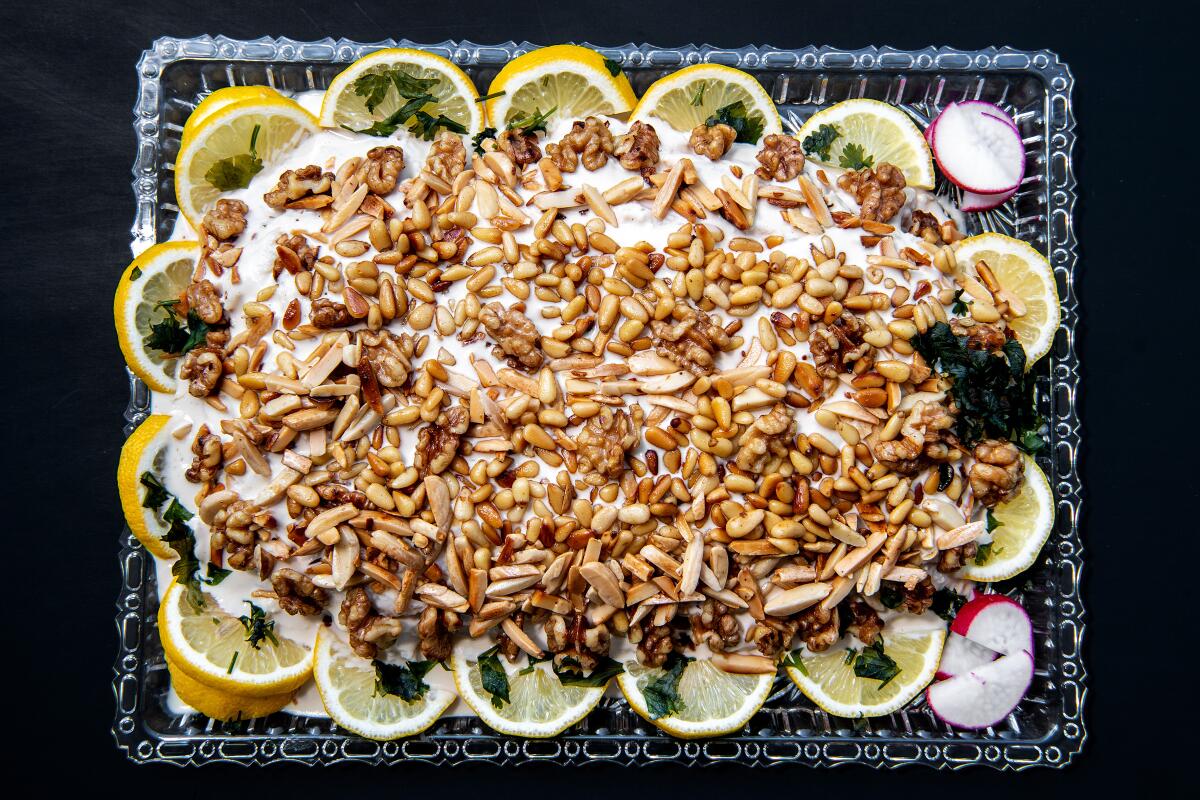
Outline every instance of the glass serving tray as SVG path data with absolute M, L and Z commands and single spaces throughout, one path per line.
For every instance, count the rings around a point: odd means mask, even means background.
M 1062 301 L 1062 323 L 1049 356 L 1035 366 L 1038 409 L 1050 424 L 1050 446 L 1038 460 L 1050 479 L 1057 498 L 1057 523 L 1038 563 L 1018 578 L 995 587 L 1025 604 L 1034 622 L 1037 670 L 1027 697 L 1000 726 L 977 732 L 957 731 L 938 721 L 919 696 L 904 710 L 884 717 L 856 721 L 826 715 L 781 676 L 768 702 L 740 733 L 692 743 L 673 739 L 642 720 L 620 700 L 607 699 L 581 723 L 548 741 L 499 736 L 472 717 L 444 718 L 419 737 L 380 744 L 345 733 L 328 720 L 283 714 L 236 724 L 215 723 L 200 714 L 174 715 L 167 706 L 168 677 L 156 629 L 157 598 L 152 560 L 126 529 L 120 539 L 121 588 L 115 620 L 120 642 L 113 683 L 116 709 L 113 732 L 117 744 L 134 762 L 263 764 L 271 762 L 396 764 L 410 759 L 441 764 L 483 762 L 504 765 L 540 761 L 562 764 L 602 761 L 635 766 L 654 762 L 836 765 L 850 762 L 888 768 L 915 763 L 950 770 L 978 763 L 999 769 L 1065 766 L 1080 752 L 1086 737 L 1083 713 L 1087 677 L 1080 650 L 1086 621 L 1080 590 L 1083 550 L 1078 525 L 1082 501 L 1078 462 L 1081 435 L 1076 403 L 1080 369 L 1074 343 L 1079 308 L 1074 286 L 1078 257 L 1072 217 L 1077 196 L 1071 156 L 1075 140 L 1070 69 L 1052 52 L 991 48 L 970 52 L 931 47 L 922 50 L 746 47 L 731 50 L 696 45 L 673 49 L 634 44 L 595 48 L 622 65 L 637 91 L 679 66 L 708 61 L 739 67 L 759 77 L 787 122 L 796 126 L 817 108 L 851 97 L 869 97 L 898 104 L 923 123 L 948 102 L 969 97 L 999 103 L 1014 116 L 1028 151 L 1026 177 L 1016 197 L 995 212 L 968 215 L 970 233 L 995 229 L 1023 239 L 1048 256 L 1054 268 Z M 390 41 L 368 44 L 329 39 L 313 42 L 268 38 L 252 40 L 159 38 L 138 62 L 139 94 L 134 113 L 137 153 L 132 183 L 137 203 L 132 233 L 135 250 L 169 237 L 176 215 L 172 170 L 185 118 L 205 94 L 228 85 L 264 84 L 286 93 L 323 88 L 350 61 L 384 46 L 420 47 L 450 58 L 483 87 L 510 58 L 535 48 L 531 43 L 488 45 L 450 41 L 429 45 Z M 150 391 L 131 375 L 131 399 L 125 414 L 127 433 L 149 413 Z

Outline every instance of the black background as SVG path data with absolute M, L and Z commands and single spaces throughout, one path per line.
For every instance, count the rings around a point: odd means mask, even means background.
M 1179 792 L 1183 743 L 1193 743 L 1195 619 L 1193 611 L 1195 466 L 1188 450 L 1194 440 L 1196 215 L 1196 97 L 1188 89 L 1195 10 L 1161 10 L 1148 3 L 960 2 L 797 0 L 779 3 L 696 0 L 681 4 L 509 0 L 505 2 L 303 2 L 197 0 L 191 3 L 75 2 L 8 3 L 0 10 L 0 237 L 4 464 L 2 486 L 4 661 L 12 675 L 0 688 L 6 762 L 48 787 L 80 781 L 105 795 L 121 786 L 178 797 L 229 796 L 226 792 L 413 792 L 486 797 L 498 790 L 532 797 L 557 788 L 570 796 L 776 796 L 793 791 L 904 797 L 931 791 L 988 796 L 1112 791 L 1166 779 Z M 822 773 L 800 768 L 619 771 L 615 768 L 498 770 L 484 767 L 327 770 L 133 767 L 118 753 L 111 738 L 116 534 L 122 524 L 114 481 L 127 388 L 110 316 L 113 284 L 129 259 L 135 62 L 155 36 L 208 34 L 251 39 L 265 34 L 320 38 L 502 41 L 685 44 L 864 45 L 1052 48 L 1071 65 L 1077 80 L 1079 285 L 1085 316 L 1079 339 L 1086 378 L 1078 401 L 1084 417 L 1085 517 L 1089 741 L 1071 769 L 1000 776 L 986 769 L 951 775 L 918 770 L 881 774 L 851 767 Z

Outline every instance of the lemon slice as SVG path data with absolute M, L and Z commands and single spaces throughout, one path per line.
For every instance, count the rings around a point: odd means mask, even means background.
M 360 130 L 388 117 L 409 101 L 400 95 L 395 87 L 388 88 L 381 102 L 372 110 L 368 109 L 365 96 L 355 93 L 355 83 L 365 76 L 399 70 L 411 77 L 437 81 L 426 90 L 436 100 L 420 109 L 434 116 L 442 114 L 465 127 L 471 137 L 484 127 L 484 115 L 480 104 L 476 100 L 478 93 L 470 77 L 457 66 L 443 57 L 416 49 L 390 48 L 372 53 L 357 60 L 336 76 L 327 89 L 322 102 L 319 120 L 322 126 L 335 128 L 345 126 L 353 130 Z
M 166 662 L 174 691 L 183 702 L 211 719 L 221 721 L 236 721 L 266 716 L 280 710 L 289 704 L 294 696 L 291 692 L 265 697 L 255 697 L 231 693 L 227 691 L 210 687 L 193 679 L 168 658 Z
M 1024 314 L 1006 319 L 1009 326 L 1014 330 L 1026 353 L 1028 368 L 1049 351 L 1060 322 L 1060 302 L 1053 270 L 1044 256 L 1023 241 L 999 233 L 985 233 L 961 240 L 956 246 L 955 255 L 962 268 L 974 275 L 976 263 L 984 261 L 997 279 L 1004 291 L 1013 295 L 1024 305 Z
M 224 107 L 243 100 L 281 97 L 278 92 L 268 87 L 262 86 L 232 86 L 219 89 L 206 96 L 196 107 L 189 116 L 183 128 L 181 136 L 181 146 L 199 126 L 202 121 Z
M 420 733 L 432 725 L 455 700 L 455 693 L 432 686 L 421 699 L 409 703 L 398 696 L 376 693 L 376 671 L 370 662 L 355 655 L 337 635 L 328 629 L 318 628 L 315 646 L 314 678 L 326 711 L 339 726 L 361 736 L 376 740 L 389 740 Z
M 151 326 L 169 317 L 168 311 L 157 305 L 163 301 L 178 299 L 190 283 L 202 249 L 197 242 L 180 242 L 155 244 L 131 262 L 120 278 L 114 300 L 114 319 L 120 347 L 130 369 L 155 392 L 174 393 L 177 359 L 147 346 L 146 341 L 151 334 Z
M 761 122 L 763 126 L 763 135 L 782 133 L 782 124 L 777 110 L 768 93 L 753 76 L 731 67 L 717 64 L 698 64 L 683 69 L 659 79 L 647 89 L 631 116 L 631 120 L 649 121 L 652 117 L 662 120 L 676 130 L 686 132 L 703 123 L 720 108 L 739 101 L 745 105 L 748 116 Z
M 175 187 L 177 203 L 191 226 L 197 230 L 205 212 L 214 204 L 223 191 L 212 184 L 206 176 L 217 162 L 235 157 L 251 155 L 251 141 L 254 140 L 254 152 L 266 166 L 288 152 L 307 136 L 319 130 L 315 118 L 296 103 L 281 96 L 269 97 L 253 97 L 231 103 L 213 111 L 196 124 L 181 146 L 175 165 Z M 253 135 L 257 125 L 258 135 Z
M 1006 502 L 999 504 L 992 512 L 993 517 L 999 524 L 992 533 L 993 538 L 988 556 L 978 565 L 972 560 L 958 573 L 960 577 L 976 581 L 991 582 L 1008 579 L 1022 572 L 1034 563 L 1052 530 L 1055 517 L 1055 501 L 1048 479 L 1030 456 L 1022 454 L 1025 470 L 1024 479 L 1017 494 Z
M 293 692 L 311 677 L 313 658 L 312 649 L 276 633 L 263 638 L 255 644 L 248 640 L 248 629 L 241 619 L 221 608 L 212 596 L 201 592 L 201 604 L 193 604 L 183 586 L 174 580 L 162 598 L 158 614 L 159 634 L 166 656 L 191 678 L 211 688 L 259 698 Z M 248 617 L 251 610 L 248 604 L 245 608 Z
M 654 719 L 644 693 L 652 682 L 666 674 L 663 669 L 647 668 L 634 661 L 625 663 L 625 672 L 618 676 L 619 685 L 629 704 L 637 714 L 673 736 L 689 739 L 723 735 L 739 730 L 746 725 L 768 698 L 776 674 L 736 674 L 723 671 L 706 658 L 688 662 L 679 678 L 676 689 L 680 702 L 678 710 L 674 713 Z
M 149 488 L 141 483 L 142 474 L 149 472 L 160 480 L 166 469 L 165 459 L 167 447 L 171 440 L 164 428 L 171 418 L 166 415 L 152 415 L 143 421 L 123 444 L 118 467 L 118 484 L 120 499 L 127 523 L 135 536 L 147 550 L 159 559 L 172 559 L 176 553 L 161 539 L 169 527 L 158 517 L 163 508 L 158 509 L 142 507 Z
M 564 686 L 550 668 L 550 662 L 539 662 L 524 674 L 520 674 L 523 669 L 509 665 L 503 657 L 498 659 L 507 673 L 510 701 L 497 708 L 492 704 L 491 695 L 484 690 L 478 661 L 464 653 L 461 646 L 453 653 L 451 663 L 454 680 L 460 696 L 485 724 L 500 733 L 530 738 L 545 738 L 554 736 L 581 720 L 597 705 L 604 694 L 606 687 L 584 687 Z
M 851 99 L 819 111 L 809 118 L 795 135 L 801 142 L 824 125 L 832 125 L 840 133 L 832 142 L 827 163 L 839 167 L 844 149 L 848 144 L 856 144 L 862 147 L 864 155 L 872 157 L 874 165 L 889 163 L 902 170 L 908 186 L 933 190 L 935 179 L 932 157 L 927 141 L 912 119 L 902 110 L 889 104 L 869 99 Z M 814 158 L 813 154 L 806 152 L 807 157 Z
M 829 650 L 814 655 L 804 650 L 794 655 L 803 663 L 803 669 L 787 665 L 786 670 L 793 683 L 813 702 L 830 714 L 846 718 L 875 717 L 892 713 L 904 707 L 926 687 L 935 676 L 946 635 L 944 622 L 930 614 L 900 616 L 888 621 L 882 634 L 884 654 L 893 660 L 900 671 L 893 679 L 882 685 L 881 679 L 857 677 L 847 651 L 853 645 L 862 647 L 847 637 Z
M 629 111 L 637 100 L 627 77 L 620 71 L 613 75 L 599 52 L 576 45 L 558 45 L 538 49 L 513 59 L 499 72 L 488 88 L 488 95 L 504 93 L 487 101 L 489 124 L 497 128 L 539 112 L 547 114 L 554 110 L 549 119 L 581 119 L 589 115 L 618 115 Z

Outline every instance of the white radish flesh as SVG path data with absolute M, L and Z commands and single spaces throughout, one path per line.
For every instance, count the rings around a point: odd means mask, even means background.
M 964 605 L 959 611 L 950 627 L 953 632 L 987 648 L 1007 655 L 1023 651 L 1034 652 L 1031 622 L 1025 610 L 1017 603 L 1002 595 L 987 594 L 978 596 Z
M 992 662 L 998 658 L 1001 654 L 952 632 L 948 636 L 942 653 L 936 675 L 940 680 L 964 674 Z
M 951 104 L 938 117 L 933 127 L 932 150 L 939 166 L 948 179 L 966 190 L 982 194 L 992 194 L 1006 192 L 1017 188 L 1023 175 L 1025 155 L 1021 137 L 1010 120 L 1000 118 L 963 104 Z
M 990 727 L 1004 720 L 1021 701 L 1029 687 L 1033 674 L 1033 659 L 1027 652 L 1018 652 L 1001 658 L 959 676 L 933 684 L 927 691 L 928 704 L 938 718 L 957 728 L 976 729 Z
M 961 210 L 969 212 L 976 212 L 989 210 L 1001 206 L 1015 195 L 1018 190 L 1014 189 L 1006 192 L 991 194 L 982 194 L 968 191 L 964 191 L 959 206 Z

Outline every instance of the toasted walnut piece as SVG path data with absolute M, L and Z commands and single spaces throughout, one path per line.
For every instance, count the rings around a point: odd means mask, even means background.
M 245 216 L 248 212 L 248 206 L 243 202 L 239 200 L 219 199 L 216 204 L 215 208 L 207 212 L 202 220 L 202 226 L 207 233 L 217 239 L 223 241 L 235 238 L 243 232 L 246 226 Z
M 741 643 L 742 629 L 736 618 L 724 604 L 718 601 L 709 599 L 704 602 L 699 610 L 690 617 L 693 641 L 697 645 L 707 645 L 711 650 L 721 652 L 735 649 Z
M 288 235 L 283 233 L 276 240 L 276 256 L 272 269 L 272 277 L 277 278 L 284 270 L 293 275 L 303 271 L 312 271 L 318 256 L 319 248 L 311 246 L 307 238 L 299 234 Z
M 318 165 L 309 165 L 297 170 L 288 170 L 282 173 L 275 188 L 265 194 L 263 198 L 267 205 L 276 209 L 282 209 L 295 202 L 304 198 L 319 195 L 328 195 L 332 187 L 333 173 L 323 172 Z
M 309 576 L 290 568 L 281 568 L 272 575 L 271 584 L 277 596 L 280 607 L 289 615 L 313 616 L 321 613 L 329 598 L 325 590 L 315 585 Z
M 577 156 L 581 155 L 584 167 L 590 171 L 598 170 L 606 164 L 608 156 L 613 154 L 615 149 L 614 139 L 609 129 L 609 123 L 594 116 L 588 116 L 584 121 L 576 120 L 558 145 L 549 145 L 546 150 L 563 172 L 574 172 Z
M 179 377 L 188 382 L 188 393 L 195 397 L 207 397 L 215 391 L 220 381 L 223 370 L 223 350 L 207 347 L 198 347 L 184 355 L 179 368 Z
M 918 209 L 913 209 L 911 217 L 908 232 L 922 238 L 931 244 L 939 245 L 943 243 L 940 233 L 940 224 L 937 219 L 932 213 Z
M 857 596 L 849 599 L 844 606 L 849 620 L 846 629 L 866 645 L 872 644 L 877 640 L 883 629 L 883 622 L 874 609 L 862 598 Z
M 944 405 L 934 402 L 919 402 L 914 407 L 901 427 L 900 438 L 874 443 L 873 452 L 880 464 L 890 470 L 903 474 L 914 474 L 923 467 L 925 459 L 937 461 L 946 460 L 949 454 L 947 431 L 954 425 L 954 417 Z
M 630 641 L 634 642 L 636 636 L 636 654 L 638 662 L 644 666 L 652 668 L 662 667 L 670 653 L 682 649 L 683 643 L 670 623 L 659 626 L 651 625 L 647 623 L 644 629 L 639 625 L 630 627 Z
M 791 136 L 780 134 L 770 134 L 764 137 L 762 149 L 757 153 L 756 158 L 761 165 L 755 170 L 755 174 L 762 179 L 783 182 L 791 180 L 797 176 L 804 167 L 805 159 L 800 142 Z
M 449 468 L 457 454 L 462 434 L 466 432 L 470 420 L 468 411 L 460 406 L 452 406 L 440 415 L 437 421 L 421 429 L 418 434 L 414 465 L 422 475 L 436 475 Z
M 347 326 L 353 324 L 354 320 L 344 304 L 334 302 L 326 298 L 319 298 L 311 303 L 310 314 L 312 324 L 318 328 L 325 329 Z
M 186 291 L 186 312 L 194 312 L 205 324 L 214 325 L 221 323 L 225 314 L 221 301 L 219 291 L 209 280 L 205 279 L 190 284 Z
M 951 329 L 955 336 L 967 336 L 967 349 L 982 350 L 990 352 L 1000 350 L 1007 341 L 1004 324 L 981 323 L 969 318 L 951 319 Z
M 990 509 L 1005 501 L 1015 494 L 1022 482 L 1024 471 L 1024 463 L 1018 448 L 1012 443 L 994 439 L 986 439 L 978 443 L 974 450 L 975 462 L 969 471 L 969 482 L 976 499 Z
M 682 302 L 677 303 L 672 313 L 674 324 L 663 320 L 651 320 L 655 351 L 696 375 L 710 375 L 715 369 L 714 354 L 724 349 L 731 342 L 728 334 L 706 313 Z
M 689 140 L 689 146 L 696 154 L 705 156 L 713 161 L 720 159 L 729 149 L 736 139 L 737 133 L 735 129 L 723 122 L 711 127 L 701 123 L 692 130 Z
M 518 168 L 523 168 L 540 160 L 542 156 L 536 133 L 528 132 L 521 128 L 501 131 L 495 139 L 497 148 L 508 156 Z
M 790 648 L 793 639 L 798 629 L 798 623 L 793 619 L 787 619 L 768 616 L 756 622 L 747 633 L 746 641 L 755 645 L 762 654 L 773 657 Z
M 905 204 L 905 192 L 906 183 L 903 173 L 896 166 L 886 163 L 881 163 L 873 169 L 869 167 L 857 171 L 849 170 L 837 179 L 838 186 L 853 195 L 860 205 L 860 219 L 888 222 Z
M 322 501 L 322 505 L 328 507 L 335 507 L 347 504 L 351 504 L 360 509 L 366 508 L 369 501 L 364 493 L 338 483 L 322 483 L 315 488 Z
M 194 455 L 191 466 L 184 473 L 188 481 L 196 483 L 210 483 L 216 478 L 220 471 L 223 461 L 223 454 L 220 437 L 212 433 L 207 424 L 202 424 L 198 430 L 191 447 L 191 451 Z
M 373 147 L 367 152 L 366 161 L 366 173 L 365 178 L 369 191 L 377 195 L 383 196 L 392 192 L 395 188 L 400 174 L 404 166 L 404 157 L 401 149 L 394 146 Z
M 910 613 L 922 614 L 931 607 L 935 589 L 931 578 L 925 577 L 911 589 L 905 588 L 903 595 L 902 608 Z
M 632 421 L 626 412 L 603 406 L 599 413 L 588 419 L 576 438 L 577 452 L 580 468 L 611 478 L 619 477 L 624 469 L 624 454 L 636 441 Z
M 840 630 L 838 609 L 826 610 L 822 605 L 818 604 L 802 612 L 795 619 L 797 626 L 797 632 L 810 651 L 815 653 L 825 651 L 840 639 Z
M 837 378 L 840 373 L 849 371 L 850 365 L 869 351 L 870 346 L 864 343 L 863 335 L 866 331 L 857 316 L 844 314 L 826 326 L 818 326 L 810 336 L 809 343 L 814 365 L 819 375 L 826 378 Z
M 387 331 L 381 331 L 376 333 L 360 332 L 359 336 L 363 346 L 363 355 L 371 365 L 376 379 L 380 385 L 389 388 L 400 388 L 407 382 L 411 369 L 410 353 L 406 353 L 402 338 Z
M 434 141 L 430 148 L 426 163 L 426 168 L 446 181 L 452 183 L 454 179 L 465 167 L 467 156 L 461 137 L 443 128 Z
M 972 541 L 957 547 L 946 550 L 940 552 L 937 567 L 939 571 L 945 574 L 953 573 L 975 558 L 978 548 L 976 542 Z
M 512 356 L 520 367 L 529 370 L 534 370 L 541 366 L 544 358 L 540 348 L 538 331 L 531 321 L 515 306 L 505 310 L 500 303 L 490 303 L 481 310 L 479 319 L 489 336 L 494 339 L 505 354 Z
M 453 633 L 461 628 L 461 618 L 455 611 L 427 606 L 421 614 L 417 626 L 420 652 L 425 659 L 437 661 L 445 661 L 450 657 L 453 644 Z
M 769 412 L 757 418 L 739 439 L 739 448 L 735 457 L 735 463 L 739 468 L 755 474 L 761 473 L 773 458 L 786 459 L 795 427 L 792 414 L 785 405 L 778 403 Z
M 614 150 L 620 164 L 627 169 L 638 171 L 645 177 L 654 172 L 659 160 L 660 140 L 653 126 L 636 120 L 621 138 Z
M 348 590 L 340 608 L 338 616 L 339 620 L 348 633 L 349 643 L 354 652 L 361 657 L 370 659 L 376 657 L 380 648 L 385 648 L 403 631 L 401 618 L 384 616 L 377 613 L 365 588 L 361 587 L 353 587 Z

